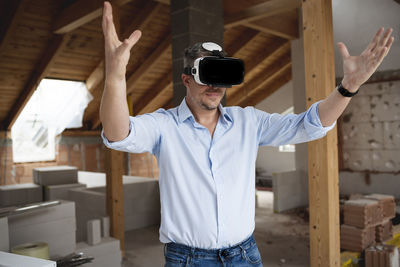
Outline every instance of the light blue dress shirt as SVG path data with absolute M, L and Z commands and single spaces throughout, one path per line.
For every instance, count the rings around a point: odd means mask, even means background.
M 259 146 L 275 146 L 305 142 L 323 137 L 335 124 L 328 127 L 322 127 L 318 113 L 318 103 L 313 104 L 305 113 L 287 115 L 271 114 L 249 107 L 244 108 L 219 106 L 220 116 L 213 137 L 207 128 L 196 122 L 184 99 L 180 106 L 168 110 L 160 109 L 155 112 L 130 118 L 130 134 L 123 141 L 109 142 L 102 133 L 105 145 L 110 148 L 133 153 L 151 152 L 158 159 L 161 212 L 160 241 L 164 243 L 174 242 L 198 248 L 211 249 L 223 248 L 237 244 L 251 235 L 255 227 L 255 163 Z

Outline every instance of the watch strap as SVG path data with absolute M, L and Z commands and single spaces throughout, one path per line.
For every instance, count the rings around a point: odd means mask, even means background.
M 358 92 L 360 90 L 354 91 L 356 92 L 351 92 L 347 90 L 347 89 L 343 87 L 341 83 L 340 83 L 337 88 L 337 89 L 341 95 L 343 95 L 345 97 L 351 97 L 355 96 Z

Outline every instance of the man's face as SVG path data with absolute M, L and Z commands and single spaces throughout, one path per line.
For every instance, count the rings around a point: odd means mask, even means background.
M 182 80 L 187 89 L 187 93 L 186 97 L 190 104 L 200 108 L 208 110 L 212 110 L 217 109 L 219 105 L 226 92 L 226 88 L 218 87 L 213 87 L 206 85 L 201 85 L 197 83 L 194 79 L 194 77 L 190 75 L 182 74 Z

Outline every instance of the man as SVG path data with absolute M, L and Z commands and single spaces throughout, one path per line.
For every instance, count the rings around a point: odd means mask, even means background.
M 105 57 L 106 73 L 105 86 L 100 109 L 100 117 L 104 128 L 103 135 L 105 144 L 111 148 L 135 153 L 150 152 L 157 157 L 160 175 L 159 180 L 161 200 L 161 214 L 160 241 L 166 244 L 165 249 L 166 266 L 262 266 L 261 257 L 252 234 L 254 230 L 255 197 L 255 163 L 258 147 L 262 145 L 277 145 L 300 143 L 323 137 L 334 126 L 337 119 L 344 110 L 355 92 L 374 72 L 388 52 L 393 42 L 390 29 L 382 36 L 383 28 L 379 30 L 365 51 L 358 57 L 350 56 L 344 43 L 338 44 L 344 63 L 344 77 L 338 91 L 336 88 L 327 98 L 314 104 L 305 113 L 287 115 L 269 114 L 251 107 L 221 107 L 220 102 L 227 88 L 199 84 L 191 74 L 182 74 L 182 80 L 187 90 L 186 97 L 178 107 L 168 110 L 161 109 L 155 112 L 130 118 L 126 101 L 126 92 L 125 69 L 129 59 L 131 49 L 140 38 L 142 32 L 134 31 L 129 38 L 121 42 L 116 34 L 112 17 L 111 6 L 107 1 L 104 5 L 103 28 L 105 39 Z M 197 44 L 185 51 L 185 67 L 193 67 L 193 61 L 200 57 L 214 55 L 204 44 Z

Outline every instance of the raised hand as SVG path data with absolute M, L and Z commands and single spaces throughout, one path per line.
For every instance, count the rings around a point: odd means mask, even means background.
M 382 62 L 384 58 L 388 53 L 394 40 L 391 36 L 392 30 L 391 28 L 387 30 L 385 34 L 381 36 L 384 31 L 384 28 L 380 28 L 373 39 L 365 50 L 361 54 L 360 56 L 351 56 L 348 51 L 344 43 L 340 42 L 338 44 L 339 49 L 341 53 L 343 60 L 343 64 L 344 76 L 342 82 L 343 87 L 347 89 L 352 92 L 356 91 L 360 86 L 368 80 Z
M 126 67 L 128 63 L 130 56 L 130 51 L 131 49 L 141 37 L 141 31 L 137 30 L 132 33 L 129 37 L 122 42 L 120 41 L 116 32 L 115 26 L 113 22 L 112 7 L 109 2 L 104 2 L 103 18 L 102 23 L 103 32 L 105 39 L 105 61 L 106 79 L 125 79 Z

